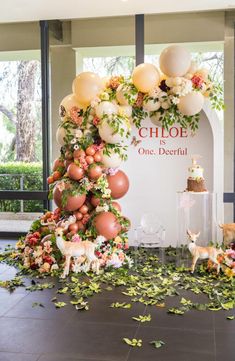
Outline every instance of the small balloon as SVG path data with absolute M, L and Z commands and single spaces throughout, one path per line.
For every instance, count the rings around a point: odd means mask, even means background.
M 160 56 L 159 62 L 161 71 L 168 76 L 173 77 L 181 76 L 185 75 L 188 71 L 190 67 L 191 63 L 191 56 L 189 52 L 184 48 L 178 45 L 173 45 L 168 47 L 163 50 Z
M 153 64 L 143 63 L 142 63 L 135 68 L 132 74 L 132 79 L 133 83 L 137 89 L 141 92 L 146 93 L 150 92 L 156 85 L 158 85 L 160 79 L 160 75 L 157 69 Z

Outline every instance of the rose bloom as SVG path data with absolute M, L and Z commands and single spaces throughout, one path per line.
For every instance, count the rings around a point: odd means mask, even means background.
M 118 255 L 119 259 L 122 261 L 124 261 L 125 257 L 124 253 L 120 252 Z
M 191 79 L 192 82 L 195 87 L 196 88 L 200 89 L 202 86 L 204 82 L 204 78 L 203 80 L 202 76 L 198 75 L 194 75 Z
M 39 266 L 42 265 L 43 261 L 43 258 L 41 257 L 37 257 L 36 259 L 35 257 L 34 263 Z
M 36 258 L 41 256 L 43 254 L 43 250 L 42 246 L 37 246 L 36 250 L 33 252 L 33 256 Z
M 80 126 L 81 125 L 83 121 L 83 117 L 81 115 L 80 117 L 80 113 L 81 109 L 75 106 L 71 108 L 70 112 L 70 116 L 73 121 L 75 124 Z
M 44 251 L 48 253 L 51 253 L 53 249 L 52 249 L 51 245 L 51 241 L 46 241 L 44 244 Z

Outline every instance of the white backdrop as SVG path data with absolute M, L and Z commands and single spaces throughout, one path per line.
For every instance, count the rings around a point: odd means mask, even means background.
M 129 234 L 131 245 L 133 241 L 133 230 L 135 226 L 139 224 L 141 215 L 146 212 L 151 212 L 156 213 L 164 226 L 166 230 L 166 245 L 176 245 L 177 233 L 177 218 L 176 195 L 176 191 L 182 191 L 186 188 L 188 173 L 187 169 L 191 164 L 191 154 L 200 154 L 202 157 L 198 163 L 204 168 L 204 176 L 206 180 L 206 186 L 208 190 L 213 191 L 213 138 L 211 126 L 204 112 L 202 112 L 200 119 L 199 129 L 194 136 L 184 130 L 180 138 L 181 131 L 174 128 L 171 131 L 173 137 L 162 138 L 161 129 L 152 124 L 150 120 L 146 119 L 142 125 L 142 130 L 133 129 L 131 134 L 141 141 L 137 146 L 130 145 L 128 151 L 128 161 L 122 164 L 121 168 L 128 175 L 130 182 L 130 188 L 126 196 L 119 200 L 123 210 L 123 214 L 130 218 L 132 223 L 132 228 Z M 156 128 L 160 132 L 159 137 L 155 137 Z M 171 154 L 166 154 L 166 151 L 172 151 Z M 164 137 L 169 134 L 165 130 Z M 179 133 L 177 137 L 174 137 L 177 133 Z M 179 147 L 182 151 L 178 151 Z

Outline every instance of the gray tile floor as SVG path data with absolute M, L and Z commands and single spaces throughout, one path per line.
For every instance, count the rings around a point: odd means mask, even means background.
M 113 309 L 108 306 L 113 302 L 127 300 L 121 293 L 121 288 L 99 294 L 90 299 L 90 311 L 77 311 L 69 304 L 58 311 L 50 300 L 56 295 L 57 288 L 43 291 L 29 292 L 20 287 L 11 294 L 7 291 L 0 288 L 0 361 L 119 361 L 224 361 L 235 361 L 235 355 L 234 343 L 235 337 L 235 321 L 229 321 L 225 318 L 231 312 L 207 312 L 191 311 L 183 316 L 169 315 L 166 310 L 155 307 L 146 307 L 140 304 L 133 304 L 132 309 Z M 122 337 L 135 338 L 141 338 L 143 342 L 142 348 L 131 348 L 122 341 Z M 0 279 L 8 279 L 14 276 L 16 270 L 3 264 L 0 267 Z M 131 317 L 134 315 L 149 314 L 153 317 L 150 325 L 142 324 L 132 321 Z M 156 349 L 148 343 L 153 340 L 163 340 L 166 344 L 160 349 Z M 68 295 L 57 295 L 60 300 L 70 301 Z M 41 302 L 45 307 L 32 307 L 33 302 Z M 167 301 L 167 306 L 172 306 L 175 301 L 173 297 Z M 4 240 L 4 245 L 10 243 Z M 0 246 L 4 246 L 1 241 Z

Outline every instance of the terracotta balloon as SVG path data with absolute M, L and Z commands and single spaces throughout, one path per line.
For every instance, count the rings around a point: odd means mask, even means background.
M 59 158 L 58 158 L 54 160 L 52 170 L 55 171 L 60 167 L 64 168 L 64 160 L 62 160 Z
M 99 198 L 94 195 L 91 197 L 91 204 L 95 207 L 97 207 L 100 203 L 100 198 Z
M 116 218 L 114 214 L 110 212 L 101 212 L 95 217 L 94 221 L 94 225 L 98 234 L 103 236 L 104 237 L 108 240 L 115 238 L 117 236 L 121 229 L 121 227 Z
M 74 215 L 78 221 L 82 219 L 83 218 L 83 214 L 79 211 L 75 211 L 77 212 L 74 212 Z
M 77 180 L 77 181 L 83 178 L 84 176 L 84 170 L 76 164 L 75 163 L 71 163 L 68 167 L 67 171 L 69 178 L 74 179 L 72 180 Z
M 102 174 L 102 170 L 101 166 L 97 165 L 93 165 L 89 167 L 88 172 L 89 178 L 95 180 L 99 178 Z
M 117 211 L 121 212 L 121 207 L 119 203 L 114 201 L 113 200 L 112 205 Z
M 63 99 L 60 105 L 59 110 L 60 116 L 63 121 L 67 116 L 71 115 L 69 113 L 69 112 L 73 107 L 77 107 L 81 109 L 85 109 L 87 107 L 83 104 L 81 104 L 75 94 L 69 94 Z
M 73 155 L 74 159 L 78 159 L 80 157 L 85 157 L 85 152 L 81 149 L 77 149 L 79 150 L 75 150 L 73 153 Z
M 147 93 L 151 91 L 156 85 L 158 85 L 160 79 L 160 75 L 157 69 L 153 64 L 143 63 L 141 64 L 140 64 L 136 67 L 135 68 L 132 74 L 132 79 L 133 83 L 140 92 Z
M 108 101 L 103 101 L 98 104 L 95 109 L 97 117 L 102 118 L 104 114 L 105 115 L 117 114 L 118 110 L 117 106 L 116 106 L 112 103 Z
M 102 90 L 102 82 L 100 77 L 96 74 L 92 72 L 83 72 L 78 75 L 74 80 L 72 86 L 73 92 L 76 96 L 79 102 L 83 104 L 89 104 Z
M 101 162 L 103 163 L 104 167 L 109 168 L 118 168 L 120 165 L 122 161 L 121 157 L 116 153 L 111 151 L 109 155 L 105 154 L 102 151 L 102 157 Z
M 127 123 L 123 121 L 121 125 L 120 123 L 120 128 L 124 129 L 123 130 L 123 134 L 118 133 L 114 133 L 114 132 L 113 128 L 109 125 L 106 119 L 103 119 L 103 120 L 99 126 L 98 128 L 100 137 L 106 142 L 112 144 L 120 143 L 126 137 L 128 130 L 128 125 Z
M 118 199 L 124 196 L 127 192 L 129 188 L 129 180 L 127 176 L 123 171 L 119 170 L 115 175 L 108 175 L 107 178 L 109 186 L 109 188 L 111 191 L 111 195 L 114 199 Z
M 177 105 L 178 109 L 183 115 L 188 116 L 192 116 L 200 112 L 202 109 L 204 102 L 204 96 L 199 92 L 194 91 L 189 93 L 185 96 L 180 98 L 180 100 L 178 104 Z
M 76 233 L 79 229 L 78 224 L 76 223 L 74 223 L 69 226 L 69 231 L 72 232 Z
M 74 211 L 80 208 L 84 203 L 86 199 L 86 195 L 82 194 L 78 194 L 73 196 L 72 195 L 68 195 L 67 199 L 66 204 L 62 206 L 62 200 L 63 190 L 60 190 L 64 188 L 62 187 L 61 189 L 61 182 L 58 182 L 53 191 L 53 198 L 56 205 L 63 210 L 70 211 Z M 65 184 L 65 189 L 69 189 L 70 187 L 73 188 L 71 187 L 73 186 L 68 183 Z
M 168 47 L 163 50 L 160 56 L 159 62 L 161 71 L 166 75 L 172 77 L 182 76 L 186 74 L 188 71 L 191 65 L 191 56 L 189 52 L 184 48 L 178 45 L 173 45 Z

